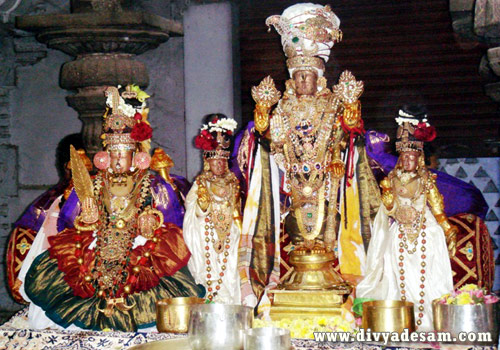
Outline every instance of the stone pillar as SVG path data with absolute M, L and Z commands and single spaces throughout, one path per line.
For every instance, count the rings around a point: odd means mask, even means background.
M 466 39 L 466 41 L 459 40 L 460 44 L 465 47 L 479 43 L 483 43 L 490 47 L 485 54 L 479 64 L 479 72 L 486 82 L 485 87 L 485 93 L 496 102 L 500 104 L 500 3 L 496 0 L 450 0 L 450 10 L 452 21 L 454 31 L 462 38 Z
M 87 150 L 91 157 L 101 148 L 101 118 L 105 109 L 105 100 L 103 92 L 106 86 L 124 85 L 133 83 L 145 88 L 149 82 L 147 69 L 143 63 L 134 60 L 134 56 L 155 48 L 161 43 L 167 41 L 170 35 L 182 35 L 182 24 L 159 16 L 142 12 L 135 12 L 122 9 L 121 4 L 125 0 L 73 0 L 71 4 L 73 13 L 69 14 L 22 16 L 17 18 L 16 26 L 20 29 L 37 32 L 37 39 L 51 48 L 59 50 L 76 58 L 62 66 L 60 81 L 62 88 L 77 92 L 67 97 L 68 104 L 77 111 L 83 123 L 82 131 Z
M 186 116 L 187 178 L 191 181 L 200 171 L 202 166 L 200 150 L 194 148 L 194 139 L 199 131 L 204 116 L 211 113 L 222 113 L 241 122 L 239 94 L 234 92 L 240 79 L 234 77 L 234 67 L 238 65 L 239 60 L 234 45 L 238 40 L 235 36 L 232 5 L 228 2 L 190 6 L 184 16 L 184 33 L 185 53 L 184 57 Z

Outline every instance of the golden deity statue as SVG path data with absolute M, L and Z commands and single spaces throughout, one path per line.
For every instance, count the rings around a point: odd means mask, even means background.
M 320 303 L 342 303 L 342 295 L 349 294 L 351 288 L 333 267 L 337 252 L 342 250 L 343 259 L 339 256 L 340 270 L 343 274 L 362 275 L 364 252 L 361 230 L 360 206 L 357 189 L 359 184 L 355 177 L 355 163 L 364 159 L 354 144 L 355 140 L 364 131 L 359 98 L 363 91 L 363 82 L 357 81 L 350 71 L 343 71 L 337 84 L 330 90 L 323 75 L 331 47 L 342 38 L 338 19 L 328 6 L 309 4 L 296 4 L 286 9 L 281 16 L 271 16 L 265 21 L 268 26 L 273 25 L 281 36 L 290 76 L 282 97 L 269 76 L 251 91 L 256 104 L 254 116 L 256 130 L 271 139 L 270 148 L 275 161 L 284 174 L 283 191 L 289 194 L 290 204 L 284 220 L 285 231 L 292 241 L 287 248 L 293 270 L 287 279 L 281 281 L 278 291 L 274 292 L 274 305 L 280 299 L 284 305 L 293 299 L 297 301 L 305 295 L 294 291 L 309 291 L 318 296 Z M 337 235 L 344 231 L 343 242 L 337 242 Z M 350 204 L 353 199 L 357 204 Z
M 382 205 L 374 221 L 372 238 L 367 256 L 367 272 L 364 279 L 357 286 L 356 297 L 380 300 L 396 300 L 409 301 L 415 304 L 415 321 L 419 331 L 433 331 L 432 301 L 453 290 L 453 276 L 449 256 L 455 255 L 458 228 L 449 221 L 444 211 L 443 197 L 436 186 L 436 175 L 427 169 L 424 158 L 424 142 L 432 141 L 436 135 L 435 129 L 428 123 L 426 114 L 422 106 L 405 106 L 400 110 L 396 119 L 398 125 L 396 149 L 399 153 L 399 158 L 395 168 L 379 183 L 382 190 Z

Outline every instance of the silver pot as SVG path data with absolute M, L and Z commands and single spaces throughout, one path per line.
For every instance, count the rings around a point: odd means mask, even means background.
M 196 305 L 192 307 L 191 315 L 188 334 L 189 338 L 189 342 L 192 350 L 242 350 L 244 342 L 244 330 L 251 327 L 253 319 L 253 308 L 235 305 L 211 304 L 204 305 Z
M 439 332 L 449 332 L 451 336 L 451 342 L 463 344 L 496 344 L 498 340 L 500 319 L 499 302 L 491 304 L 463 305 L 454 305 L 442 304 L 434 300 L 433 305 L 434 329 Z M 460 340 L 460 333 L 466 332 L 464 340 Z
M 249 329 L 245 331 L 244 350 L 291 350 L 291 346 L 290 331 L 286 329 L 280 328 L 267 327 L 263 328 L 257 328 Z

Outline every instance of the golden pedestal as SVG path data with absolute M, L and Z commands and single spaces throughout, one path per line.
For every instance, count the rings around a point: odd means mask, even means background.
M 316 251 L 293 251 L 290 255 L 290 264 L 295 268 L 289 279 L 282 284 L 277 289 L 269 291 L 272 302 L 270 316 L 272 320 L 279 320 L 283 318 L 299 318 L 303 319 L 318 316 L 335 316 L 341 314 L 341 307 L 345 300 L 352 290 L 351 286 L 334 270 L 332 263 L 334 259 L 334 252 Z

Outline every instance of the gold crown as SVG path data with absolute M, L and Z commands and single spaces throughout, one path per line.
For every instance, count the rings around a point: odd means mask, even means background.
M 104 133 L 104 139 L 103 144 L 106 149 L 110 151 L 123 150 L 135 150 L 137 147 L 137 141 L 133 140 L 130 133 Z
M 300 70 L 300 68 L 307 69 L 311 69 L 316 68 L 323 71 L 325 70 L 325 66 L 324 62 L 321 58 L 317 57 L 309 56 L 294 56 L 296 57 L 289 58 L 286 62 L 288 69 L 295 69 Z
M 230 157 L 230 152 L 222 149 L 221 148 L 217 148 L 217 149 L 203 152 L 203 155 L 205 159 L 229 159 Z
M 399 153 L 404 152 L 415 151 L 419 151 L 419 152 L 423 151 L 424 143 L 423 141 L 413 141 L 405 140 L 407 141 L 402 140 L 404 141 L 397 141 L 396 144 L 396 151 Z

